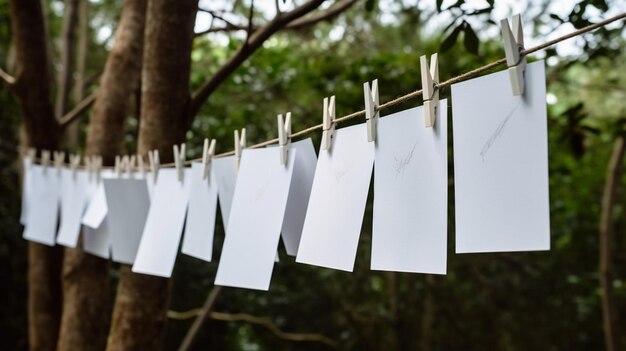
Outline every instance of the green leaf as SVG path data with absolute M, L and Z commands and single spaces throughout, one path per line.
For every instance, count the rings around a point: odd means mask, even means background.
M 377 4 L 377 0 L 366 0 L 365 5 L 365 7 L 366 11 L 371 12 L 373 11 Z
M 475 32 L 471 26 L 467 23 L 466 24 L 464 28 L 464 45 L 468 52 L 472 53 L 473 54 L 478 55 L 479 44 L 479 40 Z
M 462 22 L 461 24 L 454 28 L 454 29 L 447 38 L 445 38 L 441 44 L 440 48 L 440 52 L 444 52 L 449 50 L 456 42 L 460 32 L 465 24 L 465 22 Z

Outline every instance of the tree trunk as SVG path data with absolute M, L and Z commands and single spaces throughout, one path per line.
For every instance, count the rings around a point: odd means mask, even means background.
M 67 110 L 74 66 L 75 51 L 76 26 L 78 18 L 78 11 L 80 0 L 66 0 L 65 4 L 62 33 L 61 54 L 61 69 L 59 73 L 59 80 L 56 99 L 55 113 L 57 117 L 61 117 Z
M 622 171 L 622 165 L 626 147 L 624 135 L 619 135 L 614 143 L 612 154 L 607 168 L 605 185 L 603 194 L 601 216 L 599 228 L 600 240 L 600 256 L 599 269 L 600 283 L 602 290 L 602 305 L 603 325 L 605 340 L 605 346 L 607 351 L 616 351 L 619 349 L 618 342 L 619 332 L 617 328 L 617 323 L 616 308 L 614 303 L 613 282 L 614 271 L 612 258 L 613 240 L 614 235 L 613 216 L 614 207 L 617 194 L 617 190 Z
M 144 57 L 142 71 L 142 87 L 140 128 L 138 142 L 138 152 L 143 155 L 152 149 L 158 149 L 166 163 L 172 159 L 172 145 L 183 140 L 186 123 L 185 118 L 189 100 L 189 81 L 194 22 L 197 9 L 197 0 L 164 0 L 149 2 L 146 23 Z M 121 269 L 120 280 L 114 308 L 112 324 L 107 347 L 108 350 L 158 350 L 162 348 L 169 297 L 170 279 L 132 273 L 130 266 L 123 265 Z
M 90 35 L 88 23 L 88 6 L 89 4 L 87 0 L 81 0 L 78 5 L 78 34 L 76 52 L 76 67 L 74 75 L 74 84 L 72 94 L 72 99 L 75 106 L 81 102 L 85 96 L 85 78 L 87 53 L 89 41 L 88 40 Z M 78 148 L 81 144 L 80 119 L 76 119 L 65 126 L 65 143 L 71 148 Z
M 144 25 L 146 5 L 146 0 L 125 0 L 114 46 L 108 58 L 101 80 L 96 100 L 92 111 L 86 153 L 90 155 L 101 155 L 110 162 L 122 148 L 125 122 L 129 105 L 129 97 L 138 86 L 142 59 Z M 101 350 L 105 349 L 110 318 L 110 280 L 109 273 L 110 265 L 108 261 L 85 253 L 80 244 L 74 249 L 66 248 L 63 266 L 63 292 L 64 304 L 61 329 L 58 345 L 58 350 L 83 350 L 88 349 Z
M 16 79 L 12 89 L 22 115 L 21 145 L 23 150 L 29 147 L 52 150 L 58 146 L 60 128 L 56 122 L 50 98 L 50 78 L 43 12 L 40 0 L 11 0 L 9 4 L 11 19 L 12 39 L 15 52 L 15 68 L 13 74 Z M 60 264 L 62 257 L 62 252 L 59 248 L 49 247 L 35 243 L 29 243 L 28 252 L 29 263 L 28 270 L 28 312 L 29 344 L 31 350 L 54 350 L 58 333 L 59 320 L 61 305 L 60 276 Z

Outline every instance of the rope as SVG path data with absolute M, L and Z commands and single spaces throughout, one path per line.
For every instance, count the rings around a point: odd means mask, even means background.
M 524 56 L 542 50 L 561 42 L 605 26 L 609 24 L 626 18 L 626 12 L 577 30 L 528 49 L 522 50 L 520 54 Z M 461 82 L 477 76 L 482 73 L 489 71 L 506 63 L 506 59 L 503 58 L 486 65 L 479 67 L 435 85 L 435 88 L 440 90 L 453 84 Z M 419 89 L 379 105 L 378 108 L 379 111 L 390 107 L 398 105 L 407 101 L 423 95 L 423 90 Z M 335 119 L 335 123 L 339 124 L 358 117 L 365 116 L 365 110 L 360 110 Z M 322 130 L 324 124 L 318 124 L 291 134 L 291 137 L 294 138 L 305 135 L 317 130 Z M 278 142 L 278 138 L 275 138 L 252 145 L 247 148 L 251 149 L 264 147 Z M 216 158 L 234 155 L 234 149 L 233 151 L 226 152 L 213 156 Z M 175 167 L 174 162 L 159 165 L 162 168 Z M 202 160 L 202 157 L 197 159 L 187 160 L 184 164 L 189 164 Z M 114 167 L 103 167 L 103 169 L 110 168 Z

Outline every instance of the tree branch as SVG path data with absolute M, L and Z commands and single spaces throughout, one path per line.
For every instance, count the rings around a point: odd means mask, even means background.
M 619 349 L 618 345 L 619 334 L 617 324 L 616 307 L 614 303 L 613 282 L 614 272 L 612 255 L 614 231 L 613 216 L 619 182 L 621 178 L 624 155 L 626 150 L 625 136 L 623 132 L 617 138 L 614 143 L 613 149 L 609 163 L 607 167 L 605 185 L 602 200 L 601 216 L 599 225 L 600 243 L 599 273 L 600 277 L 600 284 L 603 291 L 602 296 L 602 311 L 605 346 L 607 351 L 615 351 Z
M 94 92 L 87 96 L 70 111 L 63 116 L 57 119 L 59 125 L 63 126 L 69 123 L 81 115 L 81 113 L 91 106 L 95 102 L 97 95 L 97 91 Z
M 304 28 L 318 23 L 323 21 L 332 19 L 356 3 L 359 0 L 342 0 L 337 2 L 332 6 L 325 10 L 320 11 L 315 14 L 300 18 L 289 23 L 285 28 L 294 30 Z M 199 32 L 195 33 L 196 37 L 210 33 L 227 32 L 247 30 L 247 26 L 231 23 L 233 22 L 223 21 L 228 23 L 224 26 L 212 28 Z M 253 31 L 259 29 L 259 26 L 253 27 Z M 222 18 L 216 17 L 216 18 L 220 19 Z
M 0 78 L 2 78 L 7 84 L 11 85 L 15 84 L 16 80 L 16 79 L 1 68 L 0 69 Z
M 246 322 L 252 324 L 263 326 L 279 338 L 285 340 L 297 342 L 316 342 L 324 344 L 335 349 L 339 348 L 339 342 L 321 334 L 313 333 L 296 333 L 286 332 L 281 329 L 269 319 L 248 314 L 242 313 L 233 314 L 213 311 L 208 314 L 208 317 L 212 319 L 231 322 Z M 173 311 L 168 311 L 167 316 L 171 319 L 176 319 L 181 320 L 188 319 L 203 313 L 204 308 L 199 308 L 188 311 L 181 312 Z M 179 350 L 183 350 L 182 346 Z
M 62 31 L 61 56 L 61 68 L 59 73 L 58 90 L 56 98 L 55 115 L 58 119 L 66 112 L 71 88 L 71 82 L 73 74 L 75 54 L 75 49 L 76 27 L 78 20 L 78 14 L 79 0 L 65 1 L 65 10 Z
M 217 298 L 222 290 L 222 286 L 214 286 L 210 293 L 209 293 L 205 302 L 201 309 L 197 309 L 179 314 L 185 318 L 177 318 L 180 319 L 185 319 L 197 316 L 186 335 L 178 350 L 181 351 L 186 351 L 190 349 L 198 335 L 201 328 L 206 320 L 209 316 Z M 169 310 L 167 314 L 169 318 L 176 318 L 176 312 Z
M 310 0 L 289 12 L 283 13 L 253 32 L 249 39 L 240 48 L 223 66 L 208 79 L 203 84 L 193 95 L 190 105 L 188 123 L 190 124 L 202 105 L 217 88 L 233 72 L 264 43 L 267 39 L 293 21 L 318 8 L 325 0 Z

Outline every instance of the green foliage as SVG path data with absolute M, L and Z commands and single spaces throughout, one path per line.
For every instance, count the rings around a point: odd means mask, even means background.
M 561 57 L 555 48 L 546 50 L 549 95 L 554 97 L 549 106 L 550 194 L 552 248 L 550 252 L 466 255 L 454 255 L 454 193 L 451 173 L 448 275 L 432 277 L 414 274 L 369 271 L 372 208 L 370 195 L 354 273 L 347 273 L 293 263 L 280 246 L 281 263 L 277 264 L 269 293 L 226 288 L 217 300 L 215 311 L 265 316 L 286 332 L 321 333 L 336 340 L 347 350 L 419 350 L 428 335 L 433 350 L 595 350 L 603 347 L 598 276 L 598 223 L 605 168 L 615 134 L 622 130 L 626 113 L 623 27 L 612 27 L 578 39 L 581 56 Z M 492 16 L 493 0 L 476 10 L 463 1 L 437 1 L 430 10 L 393 2 L 398 8 L 390 12 L 381 7 L 383 2 L 367 0 L 328 24 L 275 36 L 247 61 L 209 98 L 187 134 L 190 157 L 199 157 L 204 137 L 217 138 L 218 152 L 233 150 L 232 130 L 247 127 L 249 144 L 276 137 L 276 114 L 292 111 L 294 131 L 322 122 L 322 98 L 336 94 L 338 117 L 362 109 L 362 83 L 379 77 L 380 97 L 383 102 L 420 88 L 419 56 L 439 51 L 440 76 L 446 79 L 503 57 L 499 37 L 488 39 L 481 34 L 497 27 Z M 4 228 L 0 242 L 0 277 L 5 284 L 0 299 L 6 302 L 0 318 L 9 349 L 22 349 L 26 342 L 25 317 L 25 244 L 20 237 L 18 176 L 15 165 L 19 114 L 5 86 L 0 85 L 0 195 L 0 228 Z M 242 323 L 209 320 L 195 349 L 262 350 L 321 350 L 322 344 L 287 342 L 261 327 Z M 183 311 L 201 306 L 213 283 L 223 237 L 223 224 L 218 220 L 213 263 L 206 263 L 181 255 L 176 265 L 171 310 Z M 197 37 L 192 55 L 192 90 L 197 88 L 241 46 L 242 35 Z M 116 25 L 120 2 L 97 1 L 90 4 L 91 19 L 88 76 L 99 75 L 111 43 L 97 36 L 101 28 Z M 565 21 L 580 27 L 590 23 L 590 9 L 604 10 L 618 2 L 582 1 L 567 14 L 542 13 L 533 19 L 537 38 L 546 37 L 537 30 L 555 29 Z M 624 193 L 620 190 L 616 216 L 617 277 L 614 284 L 618 311 L 626 310 L 624 218 Z M 5 67 L 9 38 L 7 0 L 0 0 L 0 67 Z M 169 320 L 166 347 L 175 350 L 192 321 Z M 133 111 L 127 130 L 128 150 L 134 150 L 138 121 Z M 49 12 L 51 37 L 58 42 L 61 17 L 55 10 Z M 429 19 L 439 13 L 450 16 L 446 27 L 426 30 Z M 418 98 L 383 112 L 383 116 L 422 103 Z M 238 1 L 236 11 L 246 16 L 248 8 Z M 319 144 L 320 133 L 312 133 L 314 144 Z M 441 91 L 441 98 L 450 98 L 448 89 Z M 62 2 L 52 1 L 52 9 Z M 453 173 L 452 154 L 449 167 Z

